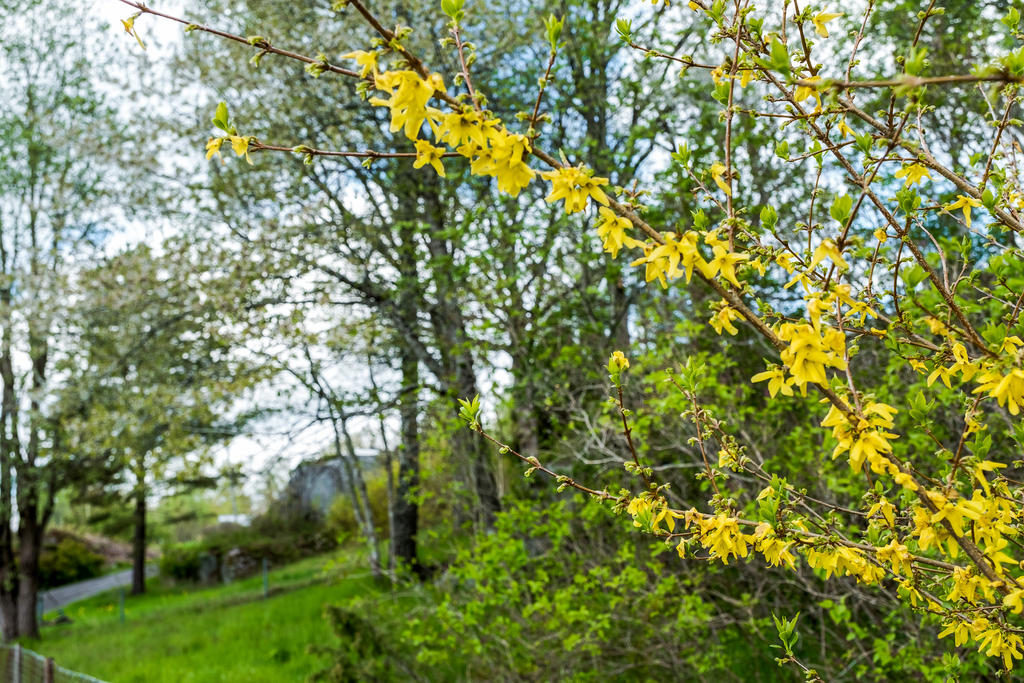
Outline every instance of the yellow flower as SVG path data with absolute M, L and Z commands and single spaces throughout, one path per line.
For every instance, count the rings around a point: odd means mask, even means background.
M 915 163 L 908 166 L 903 167 L 896 171 L 895 178 L 905 178 L 904 188 L 916 183 L 920 184 L 924 178 L 931 179 L 930 173 L 928 168 L 919 163 Z
M 738 521 L 723 514 L 713 517 L 699 520 L 700 534 L 700 543 L 704 548 L 709 550 L 712 556 L 721 560 L 726 565 L 730 555 L 738 558 L 747 556 L 748 552 L 747 542 L 748 537 L 739 531 Z
M 774 398 L 780 392 L 785 396 L 793 396 L 793 391 L 790 385 L 794 382 L 794 378 L 786 379 L 784 372 L 778 366 L 757 374 L 752 377 L 751 381 L 755 383 L 763 381 L 769 381 L 768 388 L 770 397 Z
M 219 138 L 210 138 L 206 145 L 206 159 L 209 160 L 215 155 L 219 157 L 220 155 L 220 148 L 226 138 L 221 137 Z
M 855 133 L 847 124 L 845 119 L 840 119 L 837 125 L 837 129 L 839 130 L 842 139 L 845 139 L 848 134 L 854 137 Z
M 832 406 L 821 425 L 827 427 L 832 427 L 832 434 L 838 443 L 832 454 L 833 459 L 849 450 L 851 470 L 857 471 L 861 470 L 865 461 L 869 463 L 871 470 L 880 474 L 888 473 L 894 477 L 902 473 L 886 456 L 892 452 L 892 447 L 889 441 L 899 436 L 884 430 L 894 426 L 893 416 L 897 410 L 886 404 L 870 402 L 865 405 L 863 412 L 864 418 L 853 424 L 848 416 Z
M 780 328 L 777 335 L 790 345 L 779 354 L 782 360 L 788 367 L 798 386 L 803 390 L 808 383 L 827 385 L 826 367 L 832 367 L 844 371 L 847 365 L 843 359 L 843 351 L 845 347 L 845 339 L 840 331 L 826 328 L 824 334 L 809 324 L 784 323 Z
M 629 248 L 642 247 L 644 243 L 626 235 L 625 231 L 633 227 L 629 220 L 616 214 L 607 207 L 599 207 L 599 213 L 603 221 L 596 227 L 598 235 L 602 240 L 605 253 L 610 253 L 613 259 L 617 257 L 619 250 L 623 247 Z
M 479 126 L 473 122 L 478 116 L 467 114 L 454 119 L 439 116 L 440 123 L 435 129 L 435 135 L 452 140 L 465 140 L 455 151 L 471 160 L 471 174 L 496 177 L 499 191 L 515 197 L 534 179 L 536 173 L 523 159 L 532 150 L 529 140 L 523 135 L 509 133 L 497 119 L 481 120 Z
M 503 127 L 499 129 L 489 126 L 485 121 L 484 128 L 491 147 L 489 174 L 497 178 L 498 190 L 514 197 L 532 181 L 536 173 L 524 160 L 524 156 L 533 150 L 527 137 L 521 134 L 510 134 Z
M 954 637 L 954 643 L 956 647 L 962 646 L 969 640 L 971 633 L 970 623 L 962 620 L 958 617 L 953 617 L 950 621 L 946 622 L 946 628 L 937 635 L 940 639 L 952 634 Z
M 970 229 L 971 223 L 971 209 L 982 206 L 980 200 L 962 195 L 958 194 L 956 201 L 943 207 L 947 211 L 952 211 L 958 209 L 962 209 L 966 226 Z
M 426 81 L 416 72 L 409 70 L 375 73 L 374 82 L 377 89 L 391 94 L 389 99 L 371 98 L 370 103 L 375 106 L 387 106 L 391 113 L 390 132 L 402 130 L 408 139 L 416 141 L 423 123 L 438 110 L 429 111 L 426 105 L 435 92 L 444 92 L 445 88 L 440 75 L 432 73 Z
M 362 67 L 360 75 L 364 79 L 371 71 L 377 73 L 377 68 L 378 52 L 369 52 L 358 50 L 341 55 L 342 59 L 354 59 L 358 65 Z
M 828 22 L 843 15 L 836 13 L 829 13 L 823 12 L 816 15 L 812 18 L 812 24 L 814 25 L 816 33 L 822 37 L 828 37 L 829 35 L 826 25 Z
M 841 272 L 849 269 L 849 265 L 843 258 L 842 253 L 831 239 L 826 239 L 816 248 L 808 265 L 807 272 L 813 271 L 815 267 L 821 263 L 826 257 L 831 259 L 832 261 Z
M 1015 589 L 1005 596 L 1003 600 L 1003 605 L 1011 609 L 1014 614 L 1021 614 L 1024 609 L 1024 602 L 1022 602 L 1022 598 L 1024 598 L 1024 589 Z
M 247 162 L 252 166 L 252 162 L 249 153 L 249 146 L 251 137 L 245 136 L 229 136 L 228 139 L 236 156 L 244 156 Z M 209 157 L 209 149 L 208 151 L 208 159 Z
M 440 177 L 446 177 L 445 170 L 441 160 L 446 149 L 439 147 L 435 147 L 425 140 L 417 140 L 415 144 L 417 155 L 416 159 L 414 163 L 414 168 L 418 169 L 428 164 L 431 165 Z
M 737 278 L 735 267 L 749 259 L 748 254 L 729 252 L 725 245 L 716 244 L 713 248 L 714 258 L 704 266 L 700 267 L 703 274 L 710 279 L 719 274 L 725 279 L 739 289 L 741 285 Z
M 791 569 L 795 569 L 795 557 L 788 550 L 793 542 L 780 540 L 776 535 L 774 529 L 766 522 L 760 522 L 751 538 L 755 541 L 755 548 L 762 553 L 769 565 L 774 567 L 784 563 Z
M 821 80 L 821 76 L 813 76 L 803 80 L 810 85 L 802 85 L 798 86 L 794 94 L 794 100 L 798 103 L 803 101 L 812 96 L 816 102 L 816 106 L 815 111 L 819 111 L 822 107 L 820 96 L 814 84 Z
M 998 627 L 993 627 L 975 636 L 979 644 L 979 652 L 983 651 L 986 656 L 1002 658 L 1006 669 L 1013 669 L 1013 659 L 1021 659 L 1022 655 L 1018 648 L 1022 646 L 1022 639 L 1018 635 L 1000 630 Z
M 630 367 L 629 359 L 627 359 L 622 351 L 614 351 L 609 360 L 609 367 L 614 367 L 621 371 Z
M 732 324 L 732 320 L 738 320 L 742 319 L 741 314 L 735 309 L 731 307 L 724 300 L 719 304 L 721 307 L 716 314 L 712 316 L 709 322 L 720 336 L 724 330 L 731 335 L 736 335 L 738 332 L 737 328 Z
M 660 272 L 672 279 L 685 275 L 686 283 L 690 282 L 694 266 L 703 271 L 707 264 L 698 250 L 697 244 L 699 237 L 695 231 L 688 231 L 677 241 L 672 234 L 665 235 L 663 244 L 655 247 L 645 259 L 637 260 L 631 265 L 637 265 L 642 262 L 648 263 L 649 267 L 647 281 L 652 281 L 650 266 L 654 261 L 665 265 Z
M 552 190 L 545 199 L 547 203 L 552 203 L 560 199 L 564 200 L 566 213 L 573 213 L 583 211 L 586 207 L 588 197 L 605 206 L 609 206 L 609 200 L 600 186 L 608 184 L 608 178 L 591 177 L 583 167 L 565 167 L 541 173 L 542 177 L 552 183 Z
M 136 38 L 137 42 L 144 51 L 146 47 L 134 26 L 135 21 L 141 14 L 141 12 L 137 12 L 129 17 L 127 20 L 121 20 L 121 21 L 126 33 Z
M 890 527 L 895 524 L 895 507 L 883 496 L 880 500 L 871 507 L 868 512 L 868 519 L 872 518 L 875 514 L 880 512 L 883 518 Z
M 1015 354 L 1020 346 L 1024 346 L 1024 340 L 1021 340 L 1019 336 L 1013 335 L 1005 338 L 1001 344 L 1000 349 L 1001 353 Z
M 478 112 L 471 110 L 458 113 L 451 113 L 443 115 L 438 125 L 436 135 L 438 142 L 445 142 L 453 148 L 457 147 L 465 142 L 471 142 L 481 147 L 487 147 L 487 142 L 482 125 L 482 117 Z
M 666 273 L 670 265 L 669 258 L 666 256 L 655 257 L 653 247 L 645 244 L 644 249 L 645 255 L 642 257 L 631 262 L 629 265 L 634 267 L 643 264 L 646 266 L 645 271 L 645 281 L 650 282 L 657 279 L 661 285 L 663 289 L 667 289 Z
M 903 574 L 909 577 L 912 573 L 911 557 L 906 546 L 893 539 L 885 546 L 881 547 L 876 550 L 876 556 L 880 562 L 888 562 L 892 567 L 894 573 L 898 575 Z
M 927 386 L 931 386 L 937 379 L 941 379 L 947 388 L 951 388 L 951 383 L 950 378 L 953 373 L 952 368 L 946 368 L 942 366 L 938 366 L 927 378 Z
M 724 181 L 723 176 L 726 170 L 726 165 L 716 162 L 711 166 L 710 170 L 712 177 L 717 186 L 727 195 L 731 196 L 732 192 L 730 186 Z
M 990 397 L 996 398 L 1000 406 L 1006 406 L 1012 415 L 1018 415 L 1024 403 L 1024 369 L 1014 368 L 1005 375 L 994 369 L 989 369 L 980 374 L 978 381 L 982 384 L 971 393 L 988 392 Z

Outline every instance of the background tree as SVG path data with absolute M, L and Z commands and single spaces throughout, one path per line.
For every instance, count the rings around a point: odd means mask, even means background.
M 130 144 L 121 145 L 115 114 L 97 86 L 97 68 L 79 34 L 96 30 L 77 5 L 69 4 L 56 13 L 34 3 L 8 2 L 0 6 L 0 19 L 7 28 L 0 55 L 7 96 L 0 105 L 0 278 L 0 377 L 3 387 L 0 439 L 0 601 L 5 637 L 38 635 L 36 608 L 38 561 L 42 536 L 52 513 L 54 496 L 64 482 L 62 468 L 71 455 L 62 441 L 62 417 L 54 412 L 53 391 L 65 378 L 54 370 L 69 344 L 64 314 L 74 299 L 74 272 L 81 260 L 93 255 L 111 232 L 110 218 L 118 213 L 112 201 L 122 159 L 133 157 Z
M 81 274 L 82 292 L 76 314 L 78 352 L 67 369 L 77 375 L 74 399 L 80 399 L 75 431 L 78 451 L 115 454 L 119 464 L 118 478 L 128 487 L 122 495 L 134 508 L 132 594 L 145 592 L 146 524 L 147 501 L 155 488 L 172 480 L 187 481 L 196 478 L 207 458 L 209 446 L 234 436 L 255 411 L 242 408 L 246 391 L 260 375 L 260 369 L 242 360 L 225 322 L 225 312 L 215 290 L 235 284 L 217 280 L 217 273 L 197 259 L 196 246 L 186 241 L 164 241 L 158 253 L 144 244 L 121 252 Z

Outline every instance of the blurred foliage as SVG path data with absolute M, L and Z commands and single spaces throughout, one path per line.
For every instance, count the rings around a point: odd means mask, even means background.
M 104 557 L 92 551 L 81 541 L 71 537 L 62 537 L 53 548 L 44 546 L 39 559 L 40 588 L 50 588 L 99 576 L 105 563 Z

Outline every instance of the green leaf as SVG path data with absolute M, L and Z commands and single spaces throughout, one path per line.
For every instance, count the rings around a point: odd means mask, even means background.
M 557 18 L 554 14 L 550 14 L 544 22 L 551 52 L 555 52 L 558 47 L 558 40 L 561 34 L 564 24 L 564 17 L 561 19 Z
M 782 73 L 788 78 L 791 73 L 790 57 L 786 46 L 776 37 L 772 39 L 770 47 L 770 56 L 772 68 L 777 71 Z
M 477 424 L 480 410 L 480 404 L 479 395 L 475 395 L 473 399 L 469 400 L 459 398 L 458 401 L 461 407 L 459 413 L 459 417 L 471 425 Z
M 226 132 L 229 132 L 228 123 L 228 108 L 225 101 L 221 101 L 218 105 L 214 116 L 212 120 L 213 125 Z
M 622 41 L 627 43 L 631 41 L 631 21 L 623 19 L 617 19 L 615 28 L 617 34 Z
M 1012 31 L 1018 27 L 1020 20 L 1020 12 L 1015 8 L 1010 8 L 1010 9 L 1006 16 L 1001 19 L 1000 22 Z
M 905 61 L 905 70 L 907 74 L 914 76 L 920 75 L 927 65 L 926 58 L 927 47 L 922 46 L 912 47 Z
M 464 4 L 464 0 L 442 0 L 441 4 L 442 10 L 445 14 L 454 20 L 459 21 L 462 17 L 462 13 L 461 11 Z
M 864 134 L 854 136 L 857 148 L 865 154 L 869 154 L 871 150 L 873 142 L 873 139 L 870 133 L 862 133 Z
M 691 153 L 686 143 L 681 143 L 678 147 L 677 152 L 673 153 L 670 155 L 673 161 L 674 161 L 684 168 L 688 168 L 691 156 Z
M 995 208 L 996 201 L 996 197 L 994 193 L 987 187 L 982 194 L 981 200 L 984 207 L 991 210 Z
M 841 195 L 835 199 L 830 209 L 830 216 L 839 223 L 845 225 L 852 212 L 853 199 L 848 195 Z

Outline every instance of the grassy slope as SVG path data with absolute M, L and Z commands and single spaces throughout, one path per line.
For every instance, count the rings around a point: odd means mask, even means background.
M 162 587 L 154 580 L 151 594 L 126 599 L 126 623 L 119 623 L 116 592 L 107 593 L 73 605 L 64 610 L 76 623 L 44 628 L 41 641 L 25 641 L 24 646 L 54 658 L 58 665 L 115 683 L 177 683 L 214 681 L 247 683 L 301 681 L 320 668 L 321 659 L 306 652 L 311 643 L 330 643 L 331 633 L 322 615 L 324 605 L 378 590 L 367 576 L 345 576 L 346 570 L 328 557 L 313 558 L 270 572 L 271 597 L 262 600 L 262 579 L 258 576 L 225 586 L 192 591 Z

